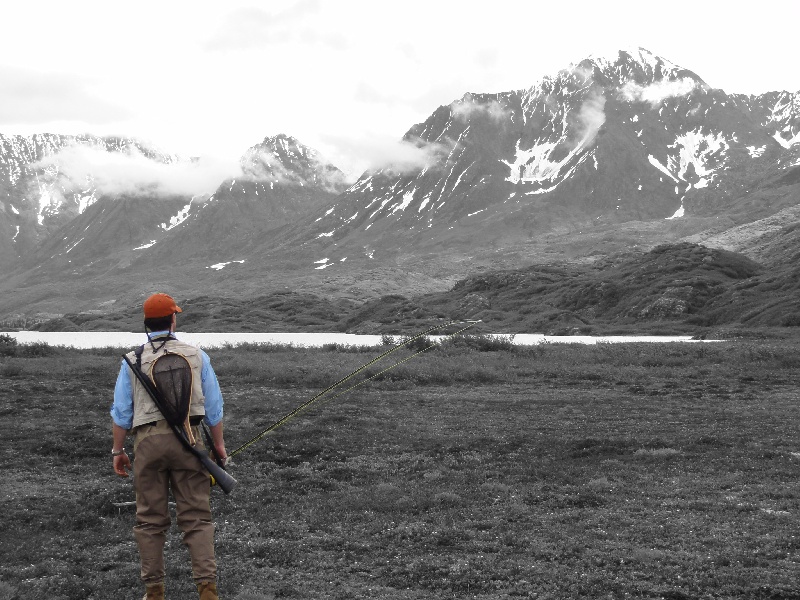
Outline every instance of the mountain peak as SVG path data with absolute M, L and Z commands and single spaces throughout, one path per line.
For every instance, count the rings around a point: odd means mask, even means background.
M 583 71 L 590 70 L 598 72 L 611 81 L 621 83 L 633 81 L 639 84 L 648 84 L 663 80 L 673 80 L 690 79 L 701 85 L 705 85 L 704 81 L 694 73 L 642 47 L 631 47 L 613 50 L 609 52 L 595 53 L 591 54 L 576 65 L 570 65 L 572 71 Z
M 295 137 L 282 133 L 272 136 L 266 136 L 260 144 L 265 145 L 275 146 L 283 144 L 302 145 Z
M 677 68 L 681 68 L 667 60 L 642 47 L 632 47 L 617 47 L 613 49 L 607 49 L 591 53 L 587 58 L 600 64 L 605 63 L 613 65 L 622 62 L 628 62 L 633 61 L 645 65 L 657 66 L 659 62 L 667 64 Z
M 344 174 L 337 168 L 328 162 L 315 150 L 303 144 L 292 136 L 281 133 L 273 136 L 268 136 L 260 143 L 249 148 L 241 159 L 243 169 L 253 180 L 273 181 L 301 185 L 315 185 L 338 193 L 344 189 Z

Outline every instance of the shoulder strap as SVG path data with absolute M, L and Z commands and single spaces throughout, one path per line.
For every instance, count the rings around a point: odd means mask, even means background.
M 137 370 L 141 371 L 141 359 L 143 352 L 144 348 L 144 344 L 134 351 L 134 353 L 136 357 L 136 366 Z

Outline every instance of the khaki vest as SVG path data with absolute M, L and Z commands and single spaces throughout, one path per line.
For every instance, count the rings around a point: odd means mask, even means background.
M 156 359 L 168 352 L 182 355 L 186 358 L 192 368 L 192 393 L 189 416 L 205 416 L 204 403 L 204 396 L 202 390 L 202 357 L 199 349 L 193 346 L 177 340 L 169 340 L 161 347 L 162 341 L 157 339 L 153 341 L 158 351 L 154 353 L 151 343 L 145 344 L 141 359 L 141 371 L 149 379 L 151 366 Z M 163 420 L 163 416 L 148 393 L 132 372 L 130 376 L 132 382 L 134 411 L 132 428 L 156 421 Z M 133 364 L 136 364 L 135 352 L 131 351 L 127 356 Z

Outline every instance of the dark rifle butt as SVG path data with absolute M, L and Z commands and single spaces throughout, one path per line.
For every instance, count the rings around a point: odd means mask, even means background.
M 210 457 L 206 451 L 195 449 L 195 453 L 203 465 L 216 482 L 216 483 L 225 494 L 229 494 L 237 484 L 237 480 L 221 467 Z

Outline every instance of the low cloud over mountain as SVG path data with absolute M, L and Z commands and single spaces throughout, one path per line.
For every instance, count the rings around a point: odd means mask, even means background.
M 58 174 L 59 178 L 70 188 L 94 188 L 98 194 L 105 196 L 163 196 L 186 195 L 190 196 L 213 193 L 220 181 L 239 176 L 243 173 L 240 164 L 236 161 L 205 157 L 194 159 L 181 159 L 172 156 L 168 162 L 155 161 L 135 146 L 130 146 L 119 152 L 109 152 L 104 146 L 96 145 L 72 144 L 31 164 L 31 168 Z

